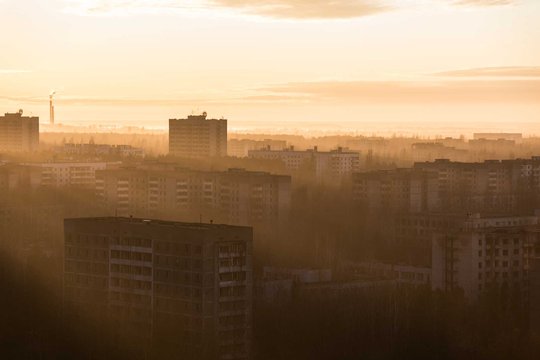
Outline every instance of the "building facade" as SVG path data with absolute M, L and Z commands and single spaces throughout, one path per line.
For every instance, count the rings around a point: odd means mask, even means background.
M 319 182 L 332 182 L 345 180 L 349 178 L 354 172 L 358 171 L 360 164 L 360 153 L 340 148 L 327 152 L 318 151 L 317 147 L 311 150 L 302 151 L 298 151 L 292 148 L 281 150 L 264 149 L 258 150 L 250 150 L 248 153 L 250 158 L 256 159 L 273 160 L 277 160 L 282 162 L 289 171 L 303 171 L 312 172 L 315 178 Z
M 144 149 L 131 146 L 132 145 L 119 145 L 97 144 L 90 143 L 88 144 L 82 144 L 66 143 L 63 147 L 58 149 L 58 152 L 65 154 L 72 155 L 106 156 L 129 157 L 144 157 L 145 154 Z
M 289 215 L 291 196 L 291 180 L 290 176 L 273 175 L 268 173 L 246 171 L 242 169 L 231 169 L 225 172 L 210 172 L 181 169 L 125 169 L 97 171 L 96 191 L 98 200 L 107 213 L 111 215 L 126 216 L 154 217 L 186 221 L 211 221 L 236 225 L 263 227 L 274 227 L 286 221 Z
M 223 157 L 227 156 L 227 119 L 207 119 L 207 113 L 200 115 L 190 115 L 185 119 L 169 119 L 169 154 L 174 156 L 190 158 L 209 157 Z
M 249 151 L 254 150 L 259 150 L 263 149 L 270 150 L 284 150 L 287 146 L 287 142 L 284 140 L 280 140 L 266 139 L 262 140 L 242 139 L 232 139 L 228 141 L 228 156 L 237 157 L 241 158 L 249 156 Z
M 438 205 L 438 190 L 436 179 L 432 176 L 413 169 L 396 169 L 392 170 L 383 170 L 352 174 L 352 193 L 353 199 L 367 208 L 374 210 L 414 212 L 419 212 L 436 210 Z
M 39 117 L 24 117 L 21 109 L 18 113 L 7 113 L 3 116 L 0 116 L 0 151 L 9 152 L 30 152 L 38 150 L 39 146 Z
M 82 218 L 65 220 L 64 300 L 66 309 L 71 319 L 90 317 L 117 335 L 119 345 L 126 344 L 156 358 L 213 359 L 251 359 L 252 287 L 252 232 L 250 228 L 224 225 L 182 223 L 128 218 Z
M 539 220 L 537 216 L 501 217 L 485 217 L 475 214 L 462 221 L 459 225 L 445 231 L 439 231 L 433 234 L 432 254 L 432 286 L 434 290 L 453 291 L 462 292 L 466 298 L 476 299 L 483 293 L 490 291 L 497 291 L 510 299 L 522 304 L 527 304 L 529 293 L 529 279 L 530 259 L 534 258 L 539 238 Z
M 501 160 L 491 160 L 480 163 L 464 163 L 441 159 L 430 162 L 415 163 L 413 169 L 397 169 L 353 174 L 352 194 L 355 199 L 370 208 L 378 208 L 415 212 L 433 211 L 442 212 L 475 212 L 506 213 L 532 211 L 540 205 L 540 157 L 533 157 L 529 159 Z

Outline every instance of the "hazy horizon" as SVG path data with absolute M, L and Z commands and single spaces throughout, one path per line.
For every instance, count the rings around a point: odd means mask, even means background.
M 344 131 L 385 134 L 466 135 L 475 131 L 518 131 L 531 135 L 540 133 L 540 31 L 537 22 L 540 12 L 540 3 L 534 0 L 504 1 L 480 0 L 387 0 L 326 2 L 322 0 L 308 3 L 289 0 L 242 1 L 212 0 L 148 0 L 110 1 L 90 0 L 16 1 L 0 0 L 2 28 L 17 29 L 17 36 L 3 36 L 0 40 L 5 56 L 0 59 L 0 112 L 13 112 L 20 108 L 48 123 L 48 94 L 56 90 L 56 122 L 73 125 L 109 125 L 166 128 L 168 118 L 181 118 L 193 112 L 207 111 L 210 117 L 227 118 L 233 131 L 340 132 Z

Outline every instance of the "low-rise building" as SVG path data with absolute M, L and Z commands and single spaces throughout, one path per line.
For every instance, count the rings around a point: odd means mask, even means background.
M 228 142 L 228 156 L 244 158 L 249 156 L 249 151 L 254 150 L 261 150 L 261 149 L 278 151 L 287 148 L 287 142 L 283 140 L 278 140 L 268 139 L 262 140 L 240 139 L 229 139 Z

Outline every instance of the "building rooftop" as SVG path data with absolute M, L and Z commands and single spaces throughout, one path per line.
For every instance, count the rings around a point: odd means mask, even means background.
M 215 229 L 226 228 L 247 229 L 251 229 L 250 227 L 224 224 L 202 223 L 193 223 L 185 222 L 150 219 L 126 217 L 114 217 L 99 217 L 77 218 L 68 218 L 64 221 L 75 222 L 95 222 L 123 224 L 141 224 L 157 226 L 196 229 Z

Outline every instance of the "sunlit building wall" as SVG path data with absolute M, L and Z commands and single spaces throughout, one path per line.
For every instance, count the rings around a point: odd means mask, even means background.
M 169 119 L 169 154 L 174 156 L 190 158 L 211 157 L 222 157 L 227 156 L 227 119 L 207 119 L 206 112 L 201 115 L 190 115 L 185 119 Z
M 29 152 L 38 150 L 39 146 L 39 118 L 23 116 L 22 110 L 16 113 L 6 113 L 4 116 L 0 116 L 0 151 L 15 152 Z

